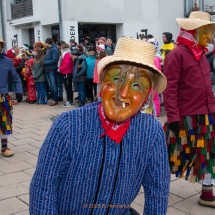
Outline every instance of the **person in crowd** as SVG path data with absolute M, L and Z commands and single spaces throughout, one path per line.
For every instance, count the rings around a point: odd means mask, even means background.
M 111 38 L 107 38 L 106 44 L 107 46 L 106 45 L 106 50 L 105 51 L 107 52 L 108 56 L 109 56 L 113 55 L 114 51 L 114 47 L 112 41 L 112 39 Z
M 43 51 L 40 47 L 36 47 L 34 50 L 35 55 L 34 62 L 32 70 L 33 77 L 36 84 L 37 97 L 37 101 L 36 104 L 40 104 L 45 105 L 47 104 L 46 97 L 47 99 L 46 90 L 46 75 L 45 71 L 43 67 L 43 59 L 45 56 Z
M 150 34 L 147 34 L 145 37 L 146 42 L 148 42 L 148 40 L 154 38 L 154 36 Z
M 159 44 L 157 40 L 154 38 L 150 38 L 152 39 L 148 39 L 147 42 L 153 44 L 155 47 L 155 53 L 154 60 L 154 64 L 157 69 L 161 71 L 161 63 L 163 59 L 159 50 L 160 50 L 159 48 Z M 153 95 L 151 91 L 150 94 L 151 97 L 152 95 L 153 103 L 153 114 L 155 117 L 159 117 L 160 115 L 160 100 L 159 95 L 155 90 Z
M 105 37 L 100 37 L 98 41 L 98 45 L 104 45 L 105 47 L 106 50 L 106 45 L 107 41 Z
M 47 57 L 43 58 L 43 65 L 45 68 L 47 81 L 51 90 L 52 98 L 53 100 L 48 103 L 49 106 L 54 106 L 58 104 L 58 95 L 57 76 L 57 71 L 58 67 L 57 66 L 59 58 L 59 53 L 57 48 L 55 44 L 53 44 L 53 40 L 51 38 L 47 38 L 45 41 L 45 43 L 47 50 L 46 56 Z
M 13 61 L 7 57 L 5 55 L 3 48 L 5 44 L 5 43 L 0 37 L 0 91 L 0 131 L 1 147 L 1 151 L 2 155 L 6 157 L 10 157 L 14 154 L 12 150 L 8 147 L 8 138 L 12 133 L 12 104 L 8 89 L 8 78 L 10 78 L 11 82 L 15 84 L 15 90 L 17 102 L 21 102 L 22 100 L 22 84 L 19 76 L 16 71 L 14 67 L 14 64 L 15 60 Z
M 79 56 L 83 54 L 86 56 L 85 52 L 84 51 L 84 46 L 82 44 L 78 44 L 76 47 L 77 50 L 78 48 L 79 52 L 78 53 L 76 49 L 76 51 L 77 56 Z M 74 91 L 77 92 L 78 92 L 78 84 L 76 80 L 76 76 L 77 70 L 74 70 L 73 73 L 73 81 Z M 79 100 L 79 94 L 75 99 L 75 100 Z
M 64 80 L 63 79 L 63 75 L 59 72 L 57 72 L 57 79 L 58 95 L 58 99 L 59 103 L 61 101 L 63 101 L 63 84 Z M 62 52 L 61 54 L 61 46 L 62 44 L 66 44 L 66 42 L 61 40 L 58 42 L 59 47 L 58 45 L 59 56 L 61 56 Z
M 215 40 L 214 35 L 211 42 L 214 46 L 213 54 L 215 55 Z
M 95 57 L 96 51 L 94 47 L 95 46 L 91 46 L 89 49 L 89 56 L 90 57 L 86 58 L 87 71 L 86 88 L 89 95 L 89 97 L 92 103 L 94 101 L 93 90 L 93 82 L 94 70 L 96 59 L 96 55 Z
M 99 45 L 99 38 L 95 38 L 94 45 L 95 46 Z
M 37 41 L 39 42 L 36 42 L 33 44 L 33 48 L 34 50 L 38 47 L 42 49 L 45 57 L 46 55 L 47 50 L 44 42 L 40 41 Z M 52 99 L 51 90 L 49 86 L 48 81 L 46 81 L 46 92 L 47 100 L 48 100 Z
M 68 44 L 64 43 L 62 44 L 61 45 L 61 55 L 59 59 L 58 66 L 58 72 L 60 72 L 62 74 L 65 88 L 67 97 L 67 99 L 66 103 L 62 106 L 66 107 L 70 107 L 74 105 L 73 100 L 73 94 L 72 79 L 72 75 L 74 67 L 74 65 L 73 61 L 71 57 L 71 51 Z
M 20 48 L 20 52 L 19 53 L 16 57 L 17 59 L 21 59 L 21 60 L 18 66 L 16 67 L 15 68 L 18 74 L 19 75 L 22 82 L 23 92 L 23 96 L 24 100 L 28 101 L 26 100 L 27 98 L 26 99 L 27 93 L 27 82 L 25 78 L 24 78 L 22 74 L 23 70 L 25 70 L 26 66 L 26 62 L 28 61 L 28 55 L 26 53 L 26 49 L 24 48 Z
M 171 172 L 176 174 L 177 177 L 184 178 L 193 183 L 198 182 L 202 182 L 202 190 L 201 195 L 198 201 L 199 204 L 208 207 L 215 207 L 215 199 L 213 195 L 213 186 L 215 183 L 215 134 L 215 107 L 214 96 L 212 90 L 210 75 L 210 67 L 206 57 L 205 52 L 211 39 L 211 28 L 214 28 L 215 22 L 210 22 L 210 13 L 199 11 L 195 11 L 190 14 L 189 18 L 177 18 L 176 20 L 181 28 L 177 39 L 178 47 L 169 53 L 165 60 L 164 67 L 164 75 L 166 76 L 168 85 L 163 94 L 164 98 L 164 104 L 168 120 L 166 131 L 166 137 L 169 154 L 169 159 Z
M 57 48 L 60 49 L 61 44 L 60 40 L 61 42 L 60 37 L 60 36 L 59 34 L 56 38 L 56 43 L 55 43 Z
M 34 50 L 38 47 L 42 49 L 44 53 L 44 55 L 46 55 L 46 51 L 47 51 L 45 43 L 41 41 L 37 41 L 39 42 L 35 42 L 33 45 L 33 50 Z
M 97 66 L 100 74 L 101 94 L 102 102 L 94 102 L 77 109 L 62 114 L 54 122 L 40 151 L 37 166 L 30 185 L 30 215 L 42 215 L 55 214 L 62 215 L 81 214 L 86 215 L 95 214 L 102 215 L 109 214 L 113 215 L 140 214 L 130 206 L 137 195 L 142 184 L 144 188 L 145 200 L 144 215 L 165 215 L 167 211 L 170 180 L 170 174 L 165 137 L 162 126 L 153 116 L 140 113 L 151 87 L 158 92 L 164 91 L 166 84 L 165 76 L 153 66 L 154 46 L 144 41 L 125 37 L 118 40 L 114 55 L 102 59 Z M 128 44 L 132 45 L 128 50 Z
M 207 48 L 208 48 L 208 52 L 206 53 L 206 57 L 209 63 L 210 67 L 210 74 L 212 86 L 212 90 L 215 96 L 215 68 L 213 62 L 215 62 L 215 55 L 213 54 L 214 46 L 212 43 L 210 43 Z
M 26 102 L 29 104 L 35 104 L 37 100 L 36 95 L 36 85 L 33 77 L 32 70 L 34 62 L 34 58 L 33 57 L 28 60 L 27 60 L 25 68 L 23 68 L 22 73 L 22 75 L 27 82 L 27 97 Z
M 28 45 L 29 44 L 23 44 L 25 45 L 21 46 L 20 51 L 21 49 L 21 52 L 25 53 L 27 55 L 28 59 L 28 60 L 33 57 L 32 50 L 32 48 L 30 51 L 30 47 L 31 48 L 33 47 Z
M 22 61 L 22 57 L 19 56 L 20 51 L 20 47 L 18 45 L 14 45 L 12 48 L 7 51 L 6 56 L 12 60 L 13 62 L 13 64 L 15 68 L 19 67 L 20 62 Z M 8 83 L 10 95 L 12 96 L 13 99 L 15 96 L 14 89 L 14 85 L 11 81 L 10 74 L 8 80 L 9 83 Z M 14 105 L 16 105 L 19 104 L 14 101 L 12 101 L 13 106 Z M 21 78 L 22 82 L 24 81 Z
M 80 49 L 77 49 L 77 48 L 73 50 L 72 55 L 72 56 L 74 63 L 73 80 L 74 78 L 76 85 L 77 83 L 78 95 L 79 95 L 78 98 L 80 102 L 79 107 L 84 106 L 86 101 L 86 89 L 85 85 L 86 79 L 86 72 L 87 68 L 86 63 L 86 59 L 85 54 L 81 54 L 84 52 L 80 52 Z
M 89 56 L 89 52 L 90 42 L 90 38 L 91 37 L 87 36 L 83 38 L 83 42 L 81 44 L 84 48 L 84 52 L 87 58 Z
M 174 48 L 176 48 L 178 44 L 176 41 L 172 40 L 172 42 L 174 46 Z
M 70 48 L 71 52 L 74 50 L 77 45 L 77 42 L 73 39 L 71 39 L 70 42 Z
M 163 42 L 164 43 L 160 50 L 161 53 L 164 60 L 165 60 L 166 57 L 170 52 L 171 51 L 174 49 L 174 44 L 172 42 L 173 35 L 169 32 L 164 32 L 162 36 Z
M 10 48 L 7 52 L 6 56 L 12 60 L 13 62 L 13 64 L 15 68 L 18 67 L 22 59 L 23 58 L 19 58 L 16 56 L 18 56 L 20 51 L 20 47 L 18 45 L 14 45 L 11 50 Z
M 99 80 L 98 67 L 97 69 L 99 61 L 105 57 L 107 56 L 107 54 L 105 50 L 105 47 L 102 43 L 101 45 L 97 45 L 96 47 L 97 57 L 94 68 L 94 72 L 93 81 L 95 87 L 96 85 L 96 92 L 94 91 L 95 96 L 97 96 L 100 101 L 99 93 L 100 89 L 99 88 L 99 82 L 100 84 Z

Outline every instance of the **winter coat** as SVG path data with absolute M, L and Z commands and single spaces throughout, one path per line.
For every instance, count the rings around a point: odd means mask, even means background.
M 87 68 L 86 63 L 86 58 L 84 54 L 82 54 L 82 55 L 76 58 L 74 62 L 73 78 L 73 81 L 76 82 L 81 82 L 86 80 L 86 72 Z
M 91 55 L 86 59 L 87 69 L 87 78 L 92 79 L 94 75 L 94 68 L 96 60 L 96 57 Z
M 47 50 L 47 54 L 46 56 L 43 60 L 43 64 L 45 65 L 46 69 L 45 71 L 47 72 L 52 71 L 57 71 L 58 67 L 57 65 L 58 65 L 59 56 L 59 52 L 55 44 L 54 44 Z
M 42 61 L 39 62 L 39 63 L 35 60 L 33 65 L 32 72 L 33 77 L 35 77 L 37 78 L 33 80 L 36 82 L 42 82 L 46 81 L 46 76 L 45 71 L 42 65 Z
M 62 74 L 70 74 L 72 73 L 74 68 L 74 64 L 70 54 L 71 53 L 69 49 L 67 50 L 65 50 L 62 54 L 62 55 L 59 60 L 58 66 L 59 70 L 61 73 Z
M 7 94 L 8 92 L 8 79 L 10 78 L 13 84 L 14 82 L 15 84 L 15 92 L 18 93 L 22 93 L 22 85 L 21 80 L 14 67 L 12 60 L 7 57 L 6 57 L 4 53 L 0 53 L 0 75 L 0 94 Z

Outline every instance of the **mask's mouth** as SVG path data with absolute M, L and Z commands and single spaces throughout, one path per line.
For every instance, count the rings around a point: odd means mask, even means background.
M 131 104 L 124 101 L 118 100 L 117 100 L 114 98 L 112 98 L 114 103 L 116 107 L 124 109 L 125 108 L 129 106 Z

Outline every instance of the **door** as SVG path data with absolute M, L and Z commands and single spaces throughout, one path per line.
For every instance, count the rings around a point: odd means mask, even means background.
M 35 42 L 34 28 L 30 28 L 32 29 L 29 29 L 29 42 L 30 44 L 28 45 L 32 45 L 32 47 Z

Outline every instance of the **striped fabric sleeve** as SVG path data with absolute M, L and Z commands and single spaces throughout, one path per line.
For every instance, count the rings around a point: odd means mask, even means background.
M 39 154 L 38 161 L 35 172 L 32 179 L 30 187 L 30 206 L 29 204 L 30 215 L 58 215 L 57 200 L 57 195 L 56 191 L 61 177 L 62 171 L 69 159 L 69 148 L 70 142 L 69 133 L 69 129 L 67 113 L 63 113 L 57 118 L 51 127 L 43 144 L 40 150 Z
M 162 127 L 160 123 L 157 123 L 157 125 L 155 128 L 154 137 L 151 142 L 152 150 L 149 157 L 148 156 L 146 171 L 143 177 L 143 184 L 145 195 L 145 200 L 144 215 L 165 215 L 167 211 L 168 203 L 169 190 L 170 180 L 170 172 L 168 158 L 165 136 Z M 152 131 L 153 133 L 153 128 Z

